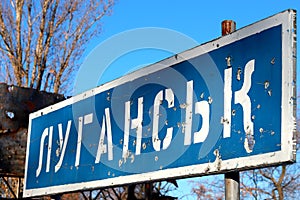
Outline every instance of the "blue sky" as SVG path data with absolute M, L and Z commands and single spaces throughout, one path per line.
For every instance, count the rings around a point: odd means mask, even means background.
M 129 0 L 125 1 L 119 0 L 113 9 L 112 15 L 103 19 L 103 31 L 100 38 L 96 42 L 100 42 L 113 35 L 131 29 L 145 27 L 161 27 L 175 30 L 185 34 L 193 38 L 200 43 L 203 43 L 220 36 L 220 25 L 222 20 L 229 19 L 235 20 L 238 28 L 242 27 L 287 9 L 291 8 L 299 10 L 300 6 L 300 2 L 297 0 L 266 0 L 238 1 L 234 0 L 222 1 L 217 1 L 213 0 L 209 1 L 190 0 L 184 1 L 175 0 L 169 1 L 153 0 L 149 1 L 135 0 Z
M 151 0 L 153 1 L 130 0 L 117 0 L 117 1 L 110 16 L 105 16 L 102 21 L 102 32 L 100 36 L 90 41 L 88 48 L 84 57 L 85 59 L 78 73 L 77 78 L 79 77 L 75 84 L 74 95 L 124 75 L 140 67 L 153 63 L 177 53 L 214 39 L 220 37 L 221 33 L 221 22 L 227 19 L 231 19 L 235 21 L 238 29 L 275 14 L 290 8 L 300 10 L 300 2 L 297 0 L 267 0 L 238 1 L 234 0 L 222 1 L 201 1 L 197 0 L 179 1 L 180 0 L 167 1 Z M 180 34 L 187 38 L 187 42 L 177 44 L 175 39 L 172 47 L 168 44 L 156 45 L 147 48 L 143 46 L 139 49 L 128 49 L 126 54 L 120 54 L 115 50 L 113 58 L 109 56 L 105 49 L 117 50 L 124 46 L 129 46 L 129 43 L 135 43 L 137 38 L 148 37 L 155 43 L 155 38 L 152 34 L 140 36 L 131 34 L 131 38 L 126 39 L 127 45 L 122 42 L 117 43 L 114 37 L 118 36 L 127 37 L 127 31 L 149 28 L 161 28 L 168 31 L 173 31 L 173 35 Z M 86 69 L 86 65 L 92 66 L 101 66 L 105 72 L 101 76 L 95 72 L 94 79 L 99 78 L 96 83 L 89 79 L 85 85 L 80 81 L 80 77 L 90 77 L 89 71 L 99 71 L 99 69 L 92 68 Z M 103 59 L 106 55 L 109 62 L 109 67 L 105 66 Z M 109 45 L 109 47 L 104 47 L 104 44 Z M 96 51 L 102 49 L 101 53 Z M 169 47 L 173 48 L 170 52 Z M 169 33 L 164 34 L 169 35 Z
M 239 1 L 235 0 L 221 1 L 208 1 L 190 0 L 184 1 L 174 0 L 170 1 L 162 0 L 153 0 L 149 1 L 135 0 L 119 0 L 114 7 L 111 15 L 103 18 L 102 22 L 103 26 L 101 35 L 96 39 L 92 40 L 88 48 L 87 57 L 91 55 L 97 48 L 117 34 L 123 33 L 125 31 L 139 29 L 147 27 L 156 27 L 171 30 L 184 35 L 193 40 L 198 44 L 204 43 L 214 39 L 220 37 L 221 33 L 221 22 L 226 19 L 231 19 L 235 21 L 238 29 L 270 16 L 287 9 L 291 8 L 300 11 L 300 0 L 263 0 Z M 99 83 L 103 83 L 123 75 L 137 68 L 160 60 L 171 55 L 175 52 L 168 52 L 158 48 L 156 49 L 147 48 L 137 51 L 133 51 L 119 57 L 115 60 L 111 61 L 114 66 L 110 72 L 108 69 L 104 79 Z M 178 195 L 190 193 L 191 185 L 186 180 L 179 182 L 180 186 Z M 194 43 L 183 44 L 181 50 L 192 47 Z M 296 26 L 300 28 L 299 23 L 300 19 L 299 18 Z M 194 199 L 191 197 L 185 197 L 182 199 Z M 299 61 L 296 68 L 299 72 Z M 130 38 L 131 41 L 134 42 L 134 38 Z M 299 49 L 296 57 L 299 57 Z M 92 62 L 98 62 L 97 59 Z

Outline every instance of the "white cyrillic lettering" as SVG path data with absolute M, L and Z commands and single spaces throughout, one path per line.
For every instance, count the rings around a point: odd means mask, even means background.
M 184 141 L 184 145 L 190 145 L 191 143 L 191 135 L 192 127 L 193 103 L 193 80 L 187 82 L 186 93 L 186 108 L 185 123 L 184 128 L 185 134 Z
M 209 131 L 209 114 L 210 112 L 209 103 L 206 101 L 195 102 L 195 114 L 200 114 L 202 117 L 202 125 L 200 130 L 199 131 L 194 133 L 194 143 L 196 143 L 205 142 L 203 141 L 207 138 Z
M 113 160 L 113 153 L 112 136 L 111 125 L 109 108 L 106 108 L 105 111 L 105 117 L 103 116 L 101 131 L 100 136 L 97 153 L 95 161 L 96 164 L 100 162 L 101 156 L 103 154 L 108 152 L 108 160 Z M 107 130 L 107 146 L 105 143 L 104 145 L 104 141 L 105 133 Z
M 171 142 L 173 134 L 173 127 L 169 127 L 168 129 L 167 127 L 167 133 L 165 139 L 163 141 L 163 148 L 164 150 L 168 148 Z M 165 99 L 167 100 L 168 104 L 168 108 L 170 108 L 174 106 L 174 94 L 172 90 L 173 89 L 166 89 L 165 92 Z
M 39 159 L 39 163 L 38 167 L 36 171 L 36 177 L 38 177 L 41 171 L 42 167 L 43 158 L 43 154 L 45 139 L 48 135 L 48 128 L 45 128 L 42 134 L 40 142 L 40 150 Z
M 246 134 L 250 134 L 252 135 L 254 134 L 253 129 L 254 131 L 253 123 L 251 119 L 251 101 L 249 95 L 248 97 L 248 93 L 251 87 L 251 78 L 253 71 L 254 73 L 254 68 L 255 60 L 253 59 L 246 64 L 245 69 L 244 78 L 244 82 L 242 88 L 238 91 L 235 92 L 235 104 L 241 104 L 241 105 L 243 109 L 243 120 L 244 130 Z
M 124 130 L 124 135 L 123 146 L 123 150 L 122 157 L 125 158 L 126 158 L 128 154 L 129 138 L 129 128 L 131 119 L 130 116 L 130 101 L 126 101 L 128 102 L 125 102 L 125 113 Z
M 78 132 L 77 145 L 76 154 L 75 163 L 75 167 L 78 167 L 79 166 L 80 154 L 82 138 L 83 121 L 83 117 L 79 117 L 78 120 Z
M 173 131 L 173 127 L 169 127 L 168 129 L 167 127 L 167 133 L 163 141 L 163 150 L 167 149 L 170 145 L 172 140 Z
M 124 131 L 124 135 L 123 152 L 122 157 L 125 158 L 128 156 L 129 152 L 128 153 L 129 143 L 129 135 L 130 129 L 136 129 L 136 155 L 139 155 L 141 152 L 141 147 L 142 131 L 143 111 L 143 97 L 139 97 L 141 98 L 138 98 L 138 109 L 137 118 L 135 119 L 131 119 L 130 114 L 130 101 L 125 102 L 125 116 Z M 130 125 L 131 122 L 131 127 Z
M 159 110 L 161 103 L 163 99 L 163 91 L 161 90 L 162 91 L 158 92 L 154 100 L 153 111 L 153 128 L 152 139 L 153 147 L 155 151 L 160 151 L 160 148 L 161 142 L 158 136 L 159 118 Z
M 83 125 L 85 125 L 89 124 L 93 122 L 93 113 L 89 113 L 91 114 L 88 114 L 83 117 L 79 117 L 78 120 L 78 131 L 77 146 L 75 162 L 75 167 L 78 167 L 79 165 L 81 150 L 82 139 Z
M 110 115 L 109 108 L 106 108 L 105 111 L 106 120 L 107 130 L 107 135 L 108 151 L 108 160 L 113 160 L 113 150 L 112 135 L 111 124 Z
M 49 139 L 48 143 L 48 147 L 47 160 L 46 168 L 46 172 L 49 172 L 50 168 L 51 152 L 52 148 L 52 144 L 53 130 L 53 126 L 51 126 L 49 130 L 49 134 L 48 138 L 49 136 L 48 140 Z
M 231 111 L 232 93 L 232 67 L 225 69 L 224 76 L 224 116 L 222 120 L 223 126 L 223 137 L 225 138 L 230 137 L 231 133 Z
M 59 145 L 60 152 L 60 158 L 58 162 L 55 167 L 55 173 L 59 170 L 62 164 L 66 149 L 66 148 L 68 141 L 70 131 L 71 127 L 71 122 L 73 121 L 69 120 L 67 124 L 67 127 L 65 135 L 65 139 L 63 139 L 63 135 L 62 124 L 58 124 L 59 135 L 60 139 L 60 144 L 59 142 L 60 146 Z
M 160 106 L 163 100 L 163 90 L 159 91 L 156 96 L 154 101 L 153 120 L 153 128 L 152 139 L 153 147 L 155 151 L 160 151 L 161 145 L 161 140 L 160 140 L 158 135 L 159 121 L 159 112 Z M 169 127 L 168 129 L 167 127 L 167 133 L 163 141 L 163 147 L 162 147 L 164 150 L 168 148 L 171 142 L 173 133 L 173 127 Z M 173 89 L 165 89 L 165 98 L 168 103 L 168 108 L 170 108 L 174 106 L 174 94 L 172 90 Z
M 132 119 L 131 128 L 132 129 L 136 129 L 136 135 L 137 133 L 136 140 L 136 155 L 139 155 L 141 152 L 141 147 L 142 133 L 142 129 L 143 111 L 143 98 L 141 97 L 142 98 L 138 98 L 138 115 L 136 119 Z

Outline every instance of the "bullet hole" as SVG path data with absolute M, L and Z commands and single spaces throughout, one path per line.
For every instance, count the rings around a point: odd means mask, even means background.
M 246 133 L 248 134 L 252 134 L 251 131 L 250 126 L 247 126 L 246 129 Z
M 272 58 L 271 63 L 273 66 L 275 63 L 275 58 L 276 57 Z
M 15 115 L 13 112 L 9 111 L 5 111 L 6 116 L 11 119 L 12 119 L 16 116 Z
M 8 92 L 12 92 L 13 90 L 13 86 L 9 86 L 8 88 Z
M 135 157 L 133 153 L 130 158 L 131 158 L 131 161 L 129 162 L 133 163 L 135 159 Z
M 271 131 L 271 135 L 274 135 L 276 133 L 273 131 Z
M 185 109 L 187 107 L 186 103 L 182 103 L 184 104 L 180 104 L 180 108 L 183 109 Z
M 253 150 L 255 143 L 254 136 L 251 134 L 246 134 L 245 140 L 244 142 L 244 146 L 247 153 L 251 153 Z
M 260 133 L 263 133 L 264 131 L 263 127 L 262 129 L 261 127 L 259 130 Z
M 241 80 L 241 76 L 242 72 L 241 68 L 238 68 L 237 72 L 236 76 L 237 74 L 237 80 L 240 81 Z
M 56 156 L 59 157 L 60 153 L 60 148 L 57 148 L 55 152 L 56 152 Z
M 267 89 L 270 85 L 269 81 L 265 81 L 264 84 L 265 89 Z
M 213 150 L 215 151 L 213 152 L 216 157 L 215 164 L 218 170 L 222 169 L 221 168 L 222 162 L 221 156 L 218 149 L 215 149 L 217 150 Z
M 211 104 L 212 104 L 213 100 L 212 97 L 208 97 L 208 103 Z
M 236 110 L 232 110 L 232 116 L 235 116 L 236 114 Z
M 232 67 L 232 62 L 231 64 L 232 59 L 231 56 L 229 56 L 225 58 L 227 65 L 228 68 Z
M 203 99 L 204 97 L 204 93 L 205 92 L 201 93 L 200 98 Z
M 229 124 L 229 120 L 223 117 L 221 119 L 221 124 Z
M 268 95 L 271 96 L 272 96 L 272 90 L 268 90 Z
M 119 167 L 121 167 L 123 163 L 123 160 L 121 158 L 119 161 Z
M 143 143 L 142 146 L 143 149 L 145 150 L 147 146 L 146 143 Z
M 211 167 L 207 166 L 204 171 L 205 173 L 209 172 L 210 168 Z

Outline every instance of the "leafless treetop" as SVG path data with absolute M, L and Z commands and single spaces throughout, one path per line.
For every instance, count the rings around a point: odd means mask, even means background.
M 82 55 L 87 43 L 90 39 L 101 31 L 101 26 L 100 19 L 111 12 L 114 0 L 10 0 L 2 0 L 0 6 L 0 29 L 1 75 L 0 80 L 12 84 L 34 88 L 41 90 L 46 89 L 56 93 L 60 92 L 61 87 L 67 79 L 70 72 L 75 71 L 79 64 L 78 61 Z

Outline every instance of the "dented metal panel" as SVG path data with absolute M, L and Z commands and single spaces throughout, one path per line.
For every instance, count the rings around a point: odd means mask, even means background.
M 24 88 L 16 86 L 8 85 L 4 83 L 0 83 L 0 175 L 11 176 L 16 176 L 23 177 L 24 175 L 25 162 L 26 152 L 27 130 L 29 113 L 39 110 L 45 107 L 58 102 L 64 100 L 63 95 L 49 93 L 40 91 L 30 88 Z
M 246 27 L 226 36 L 179 54 L 55 105 L 31 114 L 29 128 L 24 197 L 78 190 L 105 187 L 154 180 L 221 173 L 233 170 L 241 170 L 284 163 L 293 162 L 295 153 L 294 148 L 296 90 L 295 81 L 295 50 L 296 46 L 295 11 L 289 10 Z

